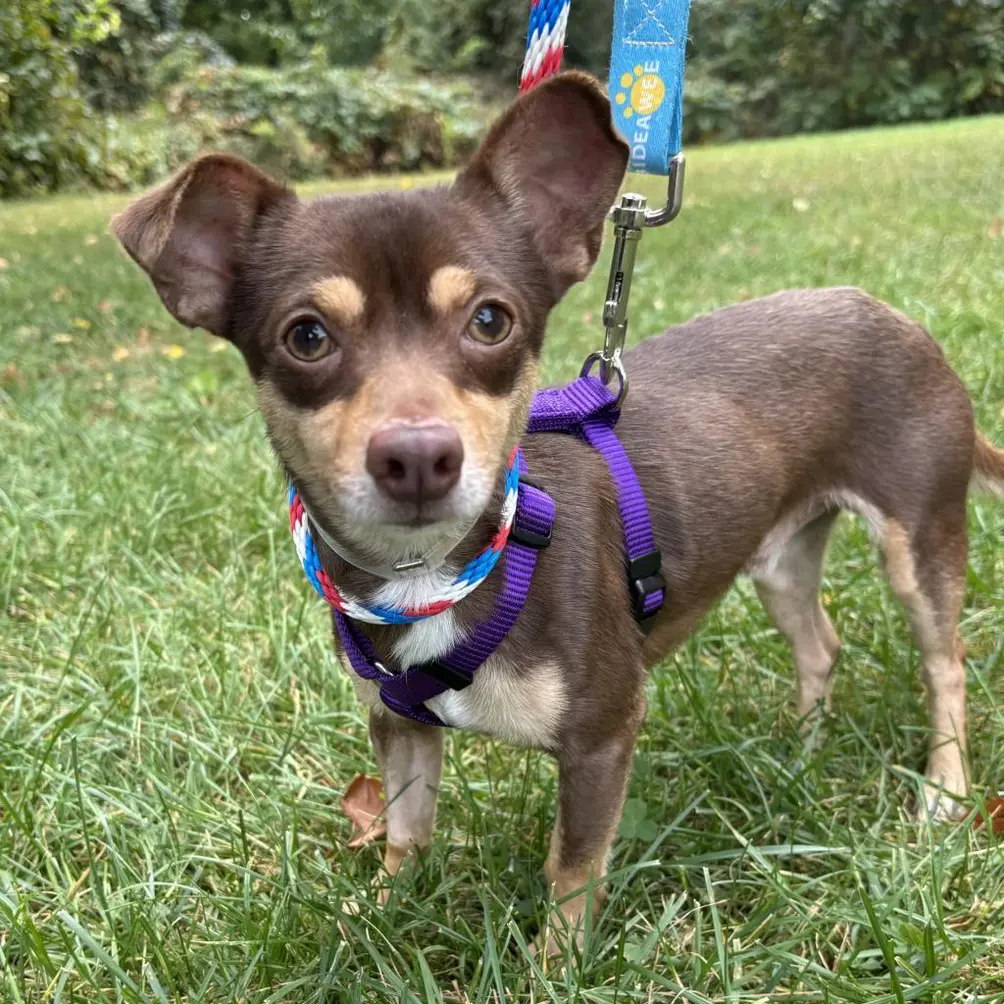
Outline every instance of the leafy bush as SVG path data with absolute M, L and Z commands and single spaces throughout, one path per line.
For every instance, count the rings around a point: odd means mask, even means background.
M 317 52 L 300 66 L 279 70 L 251 67 L 201 69 L 170 89 L 165 99 L 171 116 L 180 121 L 212 118 L 218 125 L 215 145 L 247 155 L 262 166 L 295 180 L 320 173 L 347 174 L 369 171 L 410 170 L 450 165 L 472 149 L 488 117 L 470 84 L 460 79 L 442 82 L 400 77 L 391 73 L 327 67 Z
M 701 0 L 692 7 L 685 117 L 687 139 L 729 138 L 845 128 L 1004 110 L 1004 2 L 1000 0 Z
M 117 28 L 117 14 L 105 0 L 4 0 L 0 7 L 0 197 L 22 194 L 36 188 L 54 189 L 98 174 L 100 157 L 99 129 L 80 90 L 73 50 L 96 44 Z

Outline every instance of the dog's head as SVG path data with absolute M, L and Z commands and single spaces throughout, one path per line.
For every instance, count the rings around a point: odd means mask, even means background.
M 164 304 L 179 321 L 231 340 L 247 359 L 273 446 L 313 513 L 328 529 L 366 548 L 393 552 L 420 551 L 438 536 L 472 522 L 487 507 L 507 456 L 524 431 L 547 314 L 572 283 L 586 276 L 598 253 L 605 215 L 616 195 L 627 162 L 627 148 L 613 130 L 608 101 L 596 83 L 582 74 L 563 74 L 519 98 L 495 124 L 472 160 L 449 187 L 305 202 L 243 160 L 214 154 L 197 160 L 113 219 L 113 231 L 132 257 L 148 272 Z

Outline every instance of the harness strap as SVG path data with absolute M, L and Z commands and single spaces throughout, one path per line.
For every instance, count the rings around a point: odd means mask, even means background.
M 528 595 L 539 550 L 549 542 L 555 511 L 554 500 L 545 492 L 521 477 L 513 530 L 503 553 L 503 585 L 492 611 L 449 655 L 434 663 L 410 667 L 402 671 L 391 670 L 379 661 L 372 643 L 353 621 L 337 610 L 333 611 L 335 627 L 351 667 L 356 674 L 379 685 L 381 700 L 391 710 L 405 717 L 430 725 L 443 726 L 444 722 L 424 704 L 447 690 L 462 690 L 471 684 L 476 670 L 495 650 L 516 622 Z M 524 466 L 521 454 L 519 460 L 521 472 Z
M 657 547 L 645 496 L 631 462 L 614 430 L 619 414 L 616 396 L 598 378 L 583 376 L 564 387 L 538 391 L 532 402 L 528 432 L 567 432 L 577 435 L 599 452 L 606 462 L 615 485 L 622 521 L 632 606 L 635 617 L 643 624 L 662 607 L 665 597 L 665 582 L 661 572 L 661 557 Z

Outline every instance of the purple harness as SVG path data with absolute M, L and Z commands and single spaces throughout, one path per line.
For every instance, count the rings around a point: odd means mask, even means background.
M 382 703 L 401 716 L 430 725 L 446 725 L 424 703 L 448 690 L 462 690 L 472 683 L 477 670 L 497 648 L 517 620 L 528 595 L 539 551 L 549 545 L 555 512 L 554 499 L 525 476 L 525 463 L 519 454 L 520 481 L 515 521 L 503 553 L 503 586 L 490 615 L 474 627 L 467 638 L 442 659 L 401 670 L 391 669 L 379 661 L 371 642 L 354 621 L 337 611 L 332 611 L 337 633 L 354 673 L 379 685 Z M 644 629 L 664 603 L 665 581 L 645 498 L 630 461 L 613 429 L 619 417 L 618 399 L 599 379 L 585 375 L 564 387 L 538 391 L 531 406 L 528 433 L 561 432 L 576 435 L 599 452 L 608 465 L 616 487 L 623 528 L 632 612 Z

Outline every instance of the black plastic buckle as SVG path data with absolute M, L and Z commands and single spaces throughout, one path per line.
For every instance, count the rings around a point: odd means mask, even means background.
M 455 691 L 460 691 L 470 686 L 473 681 L 473 677 L 437 661 L 433 661 L 416 667 L 422 672 Z
M 518 509 L 517 516 L 510 530 L 510 539 L 523 545 L 538 550 L 544 549 L 550 544 L 552 536 L 550 527 L 546 534 L 540 534 L 520 526 L 518 522 Z M 522 474 L 519 478 L 520 484 L 526 484 L 540 491 L 545 491 L 541 486 Z
M 645 603 L 649 596 L 661 590 L 665 596 L 666 581 L 661 572 L 661 553 L 656 550 L 627 563 L 630 597 L 633 616 L 644 630 L 649 630 L 654 616 L 661 608 L 661 603 L 656 609 L 646 612 Z

